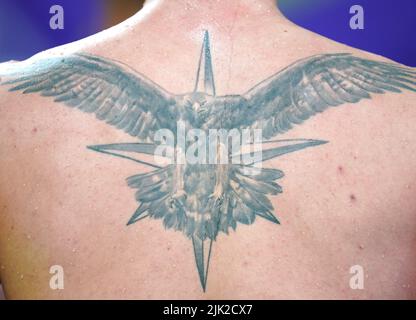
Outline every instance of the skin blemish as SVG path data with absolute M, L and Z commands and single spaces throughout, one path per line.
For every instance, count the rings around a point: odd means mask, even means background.
M 32 133 L 35 134 L 38 132 L 37 126 L 36 128 L 35 126 L 32 130 Z
M 352 202 L 356 202 L 356 200 L 357 200 L 355 195 L 354 194 L 350 194 L 350 201 Z
M 344 172 L 344 168 L 342 166 L 338 166 L 337 170 L 339 174 L 343 174 Z

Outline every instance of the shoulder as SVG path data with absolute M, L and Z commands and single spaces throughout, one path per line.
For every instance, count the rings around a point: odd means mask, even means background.
M 401 101 L 407 101 L 414 98 L 416 91 L 416 68 L 399 62 L 381 55 L 358 49 L 335 41 L 314 33 L 307 32 L 311 45 L 318 54 L 347 54 L 344 61 L 341 59 L 334 64 L 330 66 L 330 70 L 344 67 L 343 65 L 350 67 L 348 74 L 352 74 L 355 78 L 360 80 L 366 88 L 369 84 L 368 90 L 375 86 L 378 90 L 371 90 L 370 94 L 377 97 L 378 102 L 386 101 L 388 104 L 393 96 L 396 102 Z M 340 82 L 341 88 L 344 82 Z

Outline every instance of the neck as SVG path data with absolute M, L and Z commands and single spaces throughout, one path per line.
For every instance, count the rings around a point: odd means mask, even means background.
M 196 5 L 200 7 L 208 7 L 217 6 L 222 7 L 227 6 L 232 6 L 237 7 L 243 4 L 253 6 L 263 6 L 276 7 L 279 0 L 212 0 L 214 1 L 207 0 L 146 0 L 145 5 L 156 2 L 174 3 L 180 5 L 184 6 L 189 5 Z
M 279 10 L 277 4 L 279 0 L 146 0 L 144 9 L 154 8 L 166 12 L 168 16 L 176 19 L 180 18 L 198 20 L 201 24 L 208 23 L 215 23 L 221 25 L 226 24 L 230 22 L 234 23 L 238 19 L 240 20 L 244 18 L 251 19 L 256 18 L 260 18 L 264 19 L 269 17 L 282 22 L 287 20 Z

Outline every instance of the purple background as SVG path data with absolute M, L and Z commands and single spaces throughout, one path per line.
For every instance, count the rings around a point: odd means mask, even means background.
M 416 67 L 416 0 L 279 0 L 279 7 L 288 18 L 297 24 L 327 37 L 354 47 L 375 53 L 405 64 Z M 349 23 L 351 16 L 349 8 L 354 5 L 360 5 L 364 8 L 365 16 L 365 30 L 350 30 Z
M 279 5 L 281 9 L 288 18 L 299 25 L 340 42 L 385 56 L 402 63 L 412 66 L 416 66 L 416 43 L 414 35 L 416 31 L 416 0 L 280 0 Z M 109 4 L 113 0 L 0 0 L 0 61 L 25 59 L 40 51 L 59 45 L 77 40 L 102 30 L 108 25 L 111 8 Z M 49 27 L 49 8 L 56 3 L 65 7 L 65 29 L 53 31 Z M 350 30 L 349 25 L 350 14 L 348 9 L 354 4 L 362 5 L 365 10 L 365 30 Z M 135 12 L 126 12 L 127 17 Z M 127 4 L 130 0 L 122 0 Z
M 15 60 L 20 60 L 28 58 L 36 53 L 56 46 L 75 41 L 95 33 L 103 29 L 105 17 L 105 9 L 103 0 L 0 0 L 0 61 Z M 64 7 L 65 26 L 65 30 L 51 30 L 49 26 L 49 22 L 52 15 L 49 12 L 52 5 L 60 5 Z

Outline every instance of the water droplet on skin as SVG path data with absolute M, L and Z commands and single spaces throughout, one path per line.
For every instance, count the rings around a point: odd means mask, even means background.
M 73 248 L 72 251 L 74 253 L 77 251 L 76 248 Z
M 28 240 L 31 240 L 32 236 L 31 238 L 31 235 L 28 235 L 26 236 Z
M 24 275 L 22 273 L 20 276 L 20 280 L 23 280 L 24 279 Z

